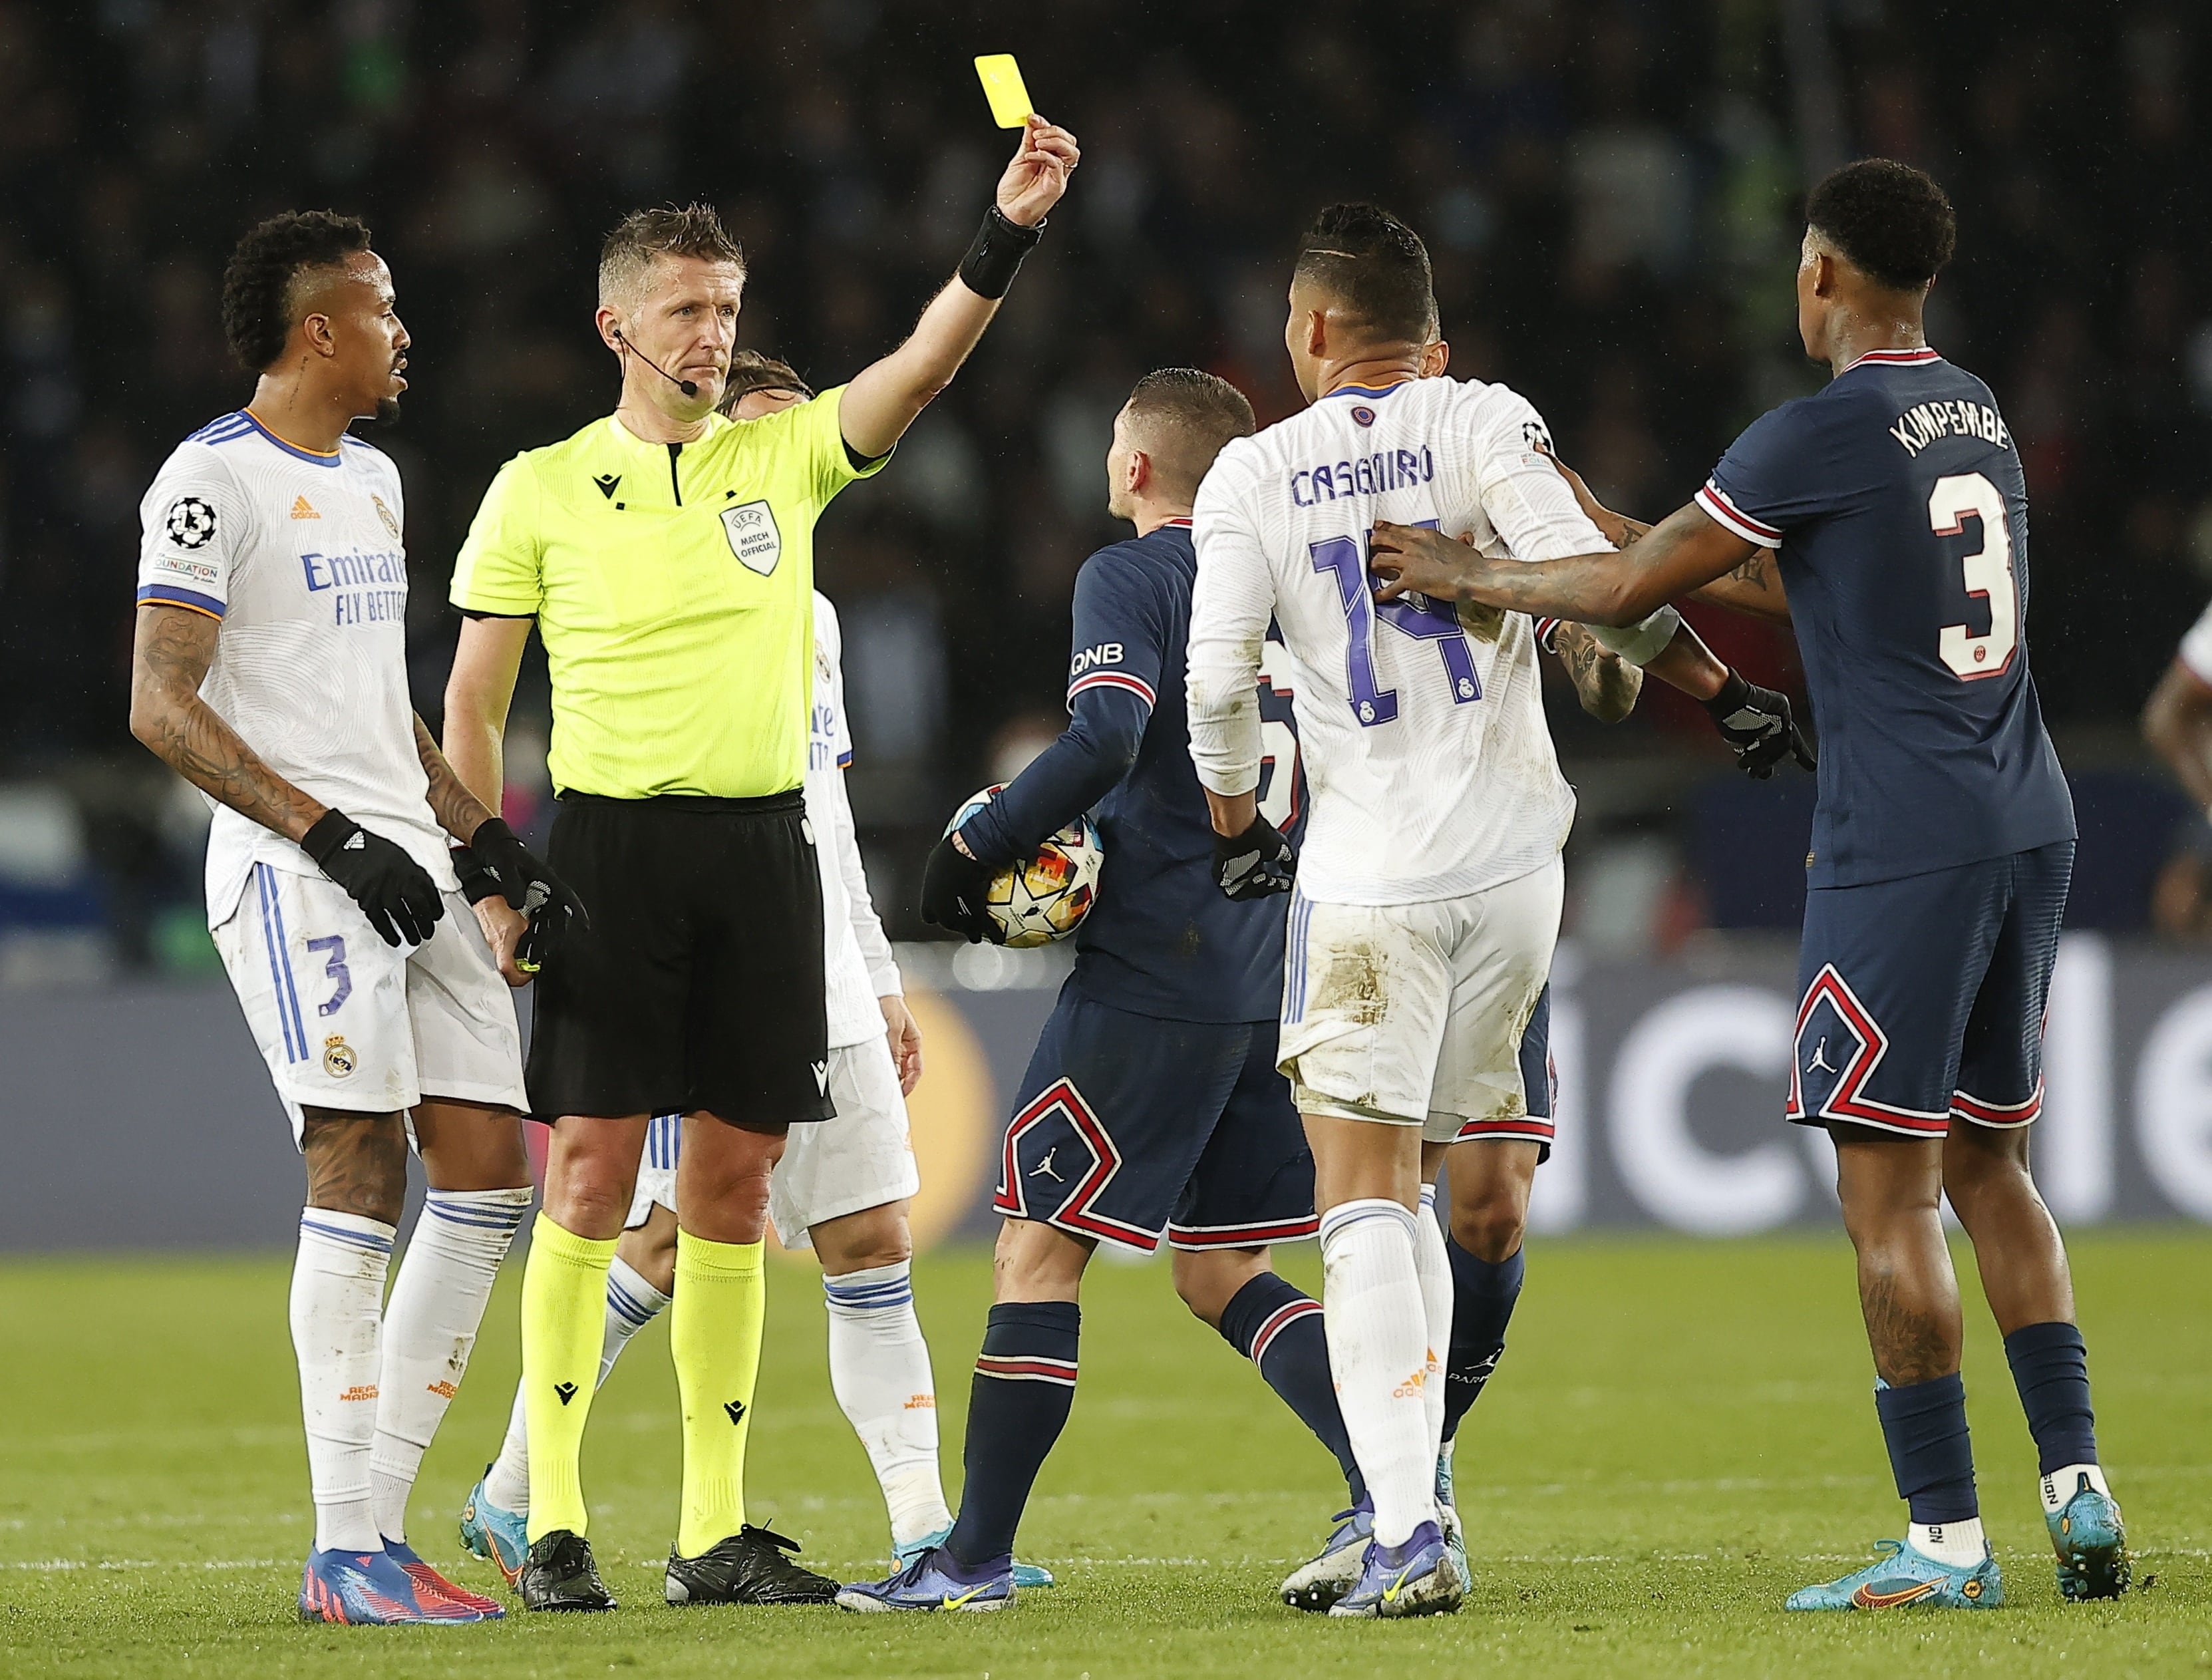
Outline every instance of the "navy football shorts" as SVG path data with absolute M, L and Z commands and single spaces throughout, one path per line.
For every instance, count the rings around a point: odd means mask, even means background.
M 1955 1118 L 1999 1129 L 2028 1124 L 2042 1105 L 2041 1050 L 2046 1003 L 2075 845 L 2065 840 L 2012 855 L 1882 882 L 1808 891 L 1800 963 L 1801 997 L 1788 1117 L 1802 1124 L 1851 1123 L 1910 1136 L 1942 1137 Z
M 1182 1024 L 1127 1012 L 1080 995 L 1068 984 L 1038 1040 L 1005 1141 L 994 1206 L 1004 1215 L 1045 1222 L 1069 1233 L 1154 1252 L 1164 1233 L 1175 1248 L 1249 1247 L 1312 1237 L 1319 1227 L 1313 1200 L 1313 1166 L 1287 1080 L 1276 1069 L 1278 1026 L 1273 1020 L 1246 1024 Z
M 1555 1132 L 1556 1071 L 1549 1049 L 1550 995 L 1548 982 L 1540 992 L 1520 1044 L 1519 1063 L 1524 1094 L 1524 1113 L 1518 1117 L 1466 1120 L 1454 1138 L 1455 1143 L 1481 1140 L 1537 1141 L 1540 1146 L 1539 1163 L 1548 1160 Z

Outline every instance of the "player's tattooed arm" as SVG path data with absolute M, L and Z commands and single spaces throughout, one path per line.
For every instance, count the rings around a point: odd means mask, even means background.
M 272 770 L 198 693 L 216 652 L 221 623 L 204 612 L 149 602 L 138 607 L 133 654 L 130 725 L 133 735 L 182 776 L 220 803 L 296 843 L 328 809 Z
M 1621 721 L 1631 714 L 1639 696 L 1644 672 L 1601 645 L 1584 626 L 1563 622 L 1553 634 L 1552 648 L 1568 673 L 1584 711 L 1607 724 Z
M 1766 621 L 1785 625 L 1791 623 L 1789 605 L 1774 551 L 1755 546 L 1752 553 L 1727 574 L 1694 591 L 1689 599 L 1705 604 L 1719 606 Z
M 1638 624 L 1662 606 L 1691 593 L 1739 565 L 1756 545 L 1722 527 L 1694 504 L 1686 504 L 1627 548 L 1532 563 L 1505 557 L 1493 558 L 1437 530 L 1377 521 L 1372 531 L 1370 569 L 1379 601 L 1415 592 L 1437 600 L 1468 600 L 1539 616 L 1555 616 L 1587 624 L 1623 627 Z
M 412 717 L 416 746 L 428 780 L 428 801 L 437 821 L 448 835 L 465 843 L 482 825 L 496 814 L 472 793 L 455 772 L 418 715 Z

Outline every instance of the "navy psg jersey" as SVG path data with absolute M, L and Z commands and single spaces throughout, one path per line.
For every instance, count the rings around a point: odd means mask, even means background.
M 1732 533 L 1777 551 L 1818 727 L 1820 766 L 1809 880 L 1814 886 L 1856 885 L 1926 873 L 2075 837 L 2072 800 L 2041 716 L 2025 638 L 2029 584 L 2026 490 L 2019 454 L 1991 392 L 1980 380 L 1926 350 L 1875 351 L 1851 364 L 1820 393 L 1766 413 L 1734 442 L 1697 498 L 1702 508 Z
M 1212 881 L 1212 834 L 1205 797 L 1190 759 L 1185 713 L 1185 661 L 1196 562 L 1188 520 L 1177 519 L 1143 537 L 1101 549 L 1082 566 L 1074 588 L 1068 729 L 994 800 L 965 823 L 962 835 L 977 857 L 998 863 L 1030 855 L 1043 838 L 1088 810 L 1100 828 L 1104 859 L 1097 899 L 1077 934 L 1073 985 L 1092 999 L 1154 1018 L 1218 1023 L 1273 1020 L 1279 1011 L 1286 899 L 1231 903 Z M 1260 700 L 1267 747 L 1258 791 L 1261 812 L 1297 843 L 1306 804 L 1289 697 L 1267 684 L 1263 667 Z

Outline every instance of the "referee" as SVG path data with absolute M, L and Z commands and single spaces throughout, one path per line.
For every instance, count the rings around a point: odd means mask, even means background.
M 671 1336 L 684 1413 L 683 1511 L 665 1583 L 670 1603 L 826 1603 L 836 1586 L 791 1561 L 792 1543 L 744 1521 L 742 1463 L 763 1327 L 763 1248 L 769 1181 L 789 1126 L 829 1118 L 820 887 L 802 800 L 812 669 L 812 526 L 843 486 L 874 472 L 978 342 L 1079 160 L 1073 136 L 1032 116 L 970 251 L 902 347 L 815 400 L 742 425 L 719 416 L 746 271 L 739 248 L 706 206 L 634 212 L 609 235 L 601 256 L 596 326 L 623 375 L 617 411 L 565 441 L 516 456 L 490 485 L 456 563 L 451 598 L 465 617 L 446 698 L 446 750 L 477 796 L 497 807 L 506 713 L 532 622 L 546 646 L 555 717 L 549 768 L 560 800 L 549 856 L 589 912 L 539 978 L 528 1078 L 534 1113 L 553 1120 L 544 1194 L 524 1277 L 523 1366 L 531 1470 L 530 1549 L 519 1584 L 526 1610 L 611 1610 L 588 1546 L 578 1455 L 599 1369 L 608 1266 L 629 1204 L 649 1115 L 681 1110 L 677 1279 Z

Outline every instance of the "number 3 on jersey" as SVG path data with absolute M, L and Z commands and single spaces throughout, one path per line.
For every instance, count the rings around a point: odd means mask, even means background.
M 1979 472 L 1944 477 L 1935 484 L 1928 504 L 1931 527 L 1939 538 L 1962 535 L 1968 514 L 1979 516 L 1983 529 L 1983 546 L 1962 558 L 1963 581 L 1967 594 L 1988 599 L 1991 626 L 1986 635 L 1972 635 L 1965 623 L 1943 626 L 1939 632 L 1939 658 L 1961 680 L 1974 680 L 2002 673 L 2008 667 L 2018 644 L 2020 621 L 2018 598 L 2012 563 L 2012 545 L 2003 497 L 1989 479 Z
M 1376 674 L 1372 639 L 1374 624 L 1378 618 L 1402 634 L 1437 643 L 1456 705 L 1479 701 L 1482 695 L 1472 654 L 1453 606 L 1417 596 L 1380 604 L 1374 602 L 1367 575 L 1368 538 L 1334 537 L 1309 545 L 1316 572 L 1334 574 L 1347 621 L 1347 690 L 1353 715 L 1363 726 L 1373 727 L 1395 721 L 1400 710 L 1397 691 L 1380 689 Z M 1437 528 L 1437 520 L 1419 521 L 1425 528 Z

